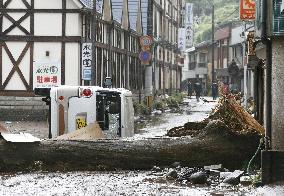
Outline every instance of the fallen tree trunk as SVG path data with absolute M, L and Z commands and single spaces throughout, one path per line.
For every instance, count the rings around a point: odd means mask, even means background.
M 107 140 L 85 141 L 59 141 L 47 140 L 37 143 L 28 144 L 14 143 L 8 143 L 2 140 L 0 143 L 0 171 L 42 170 L 55 171 L 59 170 L 63 171 L 82 170 L 106 170 L 123 169 L 127 170 L 138 169 L 149 169 L 155 166 L 168 166 L 174 162 L 179 161 L 182 165 L 191 167 L 222 163 L 226 168 L 238 168 L 253 155 L 259 140 L 259 135 L 244 136 L 236 134 L 227 130 L 213 130 L 209 129 L 196 138 L 185 137 L 183 138 L 163 138 L 139 140 Z

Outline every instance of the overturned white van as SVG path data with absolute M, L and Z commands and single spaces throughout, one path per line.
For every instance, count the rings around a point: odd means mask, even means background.
M 126 137 L 130 137 L 134 135 L 134 112 L 131 91 L 124 89 L 106 88 L 94 86 L 60 86 L 58 87 L 54 87 L 50 89 L 50 110 L 51 114 L 50 127 L 51 137 L 55 138 L 64 134 L 70 133 L 93 123 L 98 123 L 106 138 Z

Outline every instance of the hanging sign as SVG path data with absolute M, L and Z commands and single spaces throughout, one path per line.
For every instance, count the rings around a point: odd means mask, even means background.
M 193 45 L 193 24 L 194 26 L 193 19 L 193 4 L 191 3 L 186 3 L 185 12 L 185 48 L 187 49 L 192 47 Z
M 256 7 L 255 0 L 240 0 L 240 20 L 244 21 L 248 21 L 255 20 L 256 18 Z
M 91 72 L 92 60 L 92 43 L 83 43 L 82 46 L 82 50 L 81 54 L 82 60 L 81 64 L 82 70 L 82 80 L 86 80 L 89 81 L 91 80 L 92 70 Z

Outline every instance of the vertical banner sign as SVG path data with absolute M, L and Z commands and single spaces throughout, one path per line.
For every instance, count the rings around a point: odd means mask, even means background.
M 33 69 L 33 88 L 48 88 L 61 85 L 61 63 L 59 62 L 34 62 Z
M 181 51 L 185 51 L 185 28 L 179 28 L 178 31 L 178 49 Z
M 89 81 L 91 80 L 92 72 L 91 68 L 92 64 L 92 43 L 83 43 L 82 46 L 82 51 L 81 53 L 82 61 L 81 65 L 82 69 L 82 80 L 86 80 Z
M 256 18 L 256 7 L 255 0 L 240 0 L 240 20 L 244 21 L 248 21 L 255 20 Z
M 185 16 L 185 48 L 191 48 L 193 45 L 193 4 L 191 3 L 186 3 Z

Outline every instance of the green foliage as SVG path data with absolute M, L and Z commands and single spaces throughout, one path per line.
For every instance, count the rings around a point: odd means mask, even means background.
M 134 105 L 134 111 L 135 115 L 148 115 L 150 114 L 150 110 L 145 103 L 142 103 L 134 102 L 133 107 Z
M 156 100 L 153 105 L 153 109 L 154 108 L 158 110 L 164 111 L 167 106 L 167 102 L 166 104 L 165 100 Z
M 178 108 L 179 106 L 179 104 L 181 104 L 184 98 L 184 95 L 180 93 L 176 93 L 166 99 L 166 101 L 167 105 L 171 108 Z
M 214 1 L 215 9 L 215 25 L 216 29 L 221 25 L 229 22 L 238 21 L 239 7 L 239 0 L 187 0 L 189 2 L 194 4 L 194 15 L 196 19 L 198 18 L 199 23 L 195 22 L 194 42 L 197 43 L 211 39 L 212 29 L 212 2 Z

